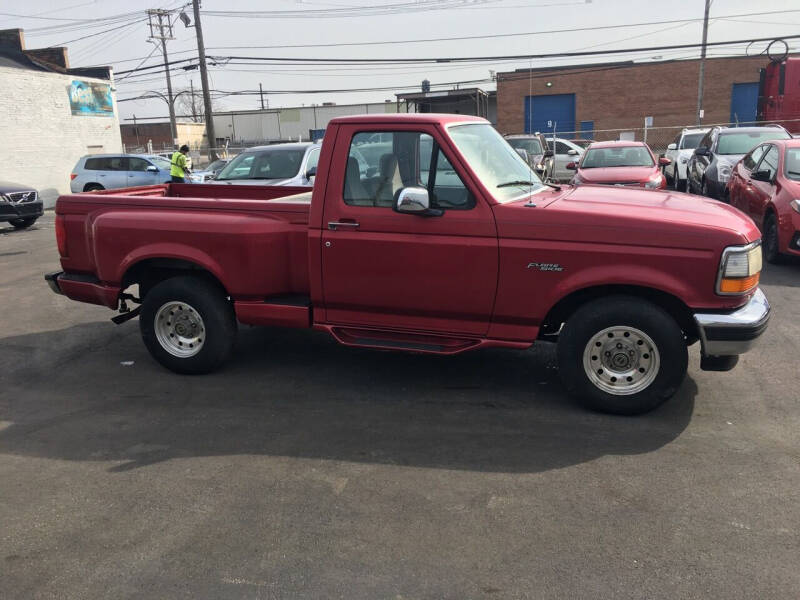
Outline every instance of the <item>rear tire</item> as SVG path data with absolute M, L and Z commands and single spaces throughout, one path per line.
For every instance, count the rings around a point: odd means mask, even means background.
M 779 252 L 779 237 L 776 217 L 773 213 L 769 213 L 765 219 L 762 248 L 763 256 L 766 261 L 771 264 L 778 264 L 782 262 L 783 255 Z
M 154 286 L 145 296 L 140 317 L 140 331 L 146 347 L 153 357 L 165 367 L 177 373 L 188 374 L 208 373 L 220 367 L 228 358 L 233 348 L 237 327 L 234 310 L 221 287 L 205 279 L 191 276 L 180 276 L 163 281 Z
M 577 310 L 566 323 L 560 335 L 557 349 L 560 377 L 567 391 L 591 409 L 607 413 L 625 415 L 641 414 L 652 410 L 674 395 L 685 377 L 688 364 L 688 354 L 684 334 L 674 319 L 660 307 L 638 298 L 627 296 L 611 296 L 590 302 Z
M 102 185 L 94 183 L 92 184 L 87 184 L 84 188 L 84 192 L 91 192 L 105 189 Z
M 18 230 L 25 229 L 33 225 L 38 219 L 38 217 L 28 217 L 26 218 L 14 219 L 9 221 L 9 224 Z

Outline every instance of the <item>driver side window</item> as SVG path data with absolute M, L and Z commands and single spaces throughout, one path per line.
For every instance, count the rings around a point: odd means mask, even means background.
M 431 208 L 465 210 L 475 206 L 474 199 L 438 144 L 426 133 L 405 131 L 381 132 L 370 131 L 355 134 L 351 140 L 344 182 L 343 199 L 347 205 L 392 208 L 398 191 L 406 187 L 424 187 L 428 190 Z

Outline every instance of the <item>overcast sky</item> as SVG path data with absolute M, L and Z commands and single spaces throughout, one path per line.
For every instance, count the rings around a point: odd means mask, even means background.
M 203 28 L 208 55 L 321 58 L 386 58 L 488 56 L 642 47 L 700 42 L 704 0 L 675 0 L 657 3 L 647 0 L 315 0 L 203 0 Z M 71 66 L 112 65 L 116 72 L 162 62 L 160 50 L 141 63 L 153 51 L 144 11 L 148 8 L 180 8 L 187 0 L 153 0 L 152 4 L 135 0 L 13 0 L 0 4 L 0 28 L 24 28 L 28 48 L 67 44 Z M 434 84 L 488 78 L 490 70 L 505 71 L 520 68 L 629 59 L 644 60 L 696 57 L 698 50 L 672 50 L 621 56 L 465 64 L 350 66 L 234 65 L 209 67 L 212 89 L 230 91 L 246 89 L 291 90 L 391 87 L 400 91 L 427 78 Z M 795 34 L 800 26 L 800 3 L 796 0 L 713 0 L 708 41 L 718 41 Z M 393 91 L 310 94 L 266 94 L 270 108 L 332 101 L 341 104 L 395 99 Z M 134 97 L 152 90 L 166 93 L 164 73 L 131 76 L 117 75 L 117 99 Z M 177 21 L 174 30 L 176 39 L 167 43 L 171 60 L 181 60 L 197 54 L 194 30 Z M 119 103 L 121 118 L 167 115 L 165 101 L 157 99 Z M 354 7 L 346 16 L 286 15 L 236 17 L 211 14 L 216 11 L 337 11 Z M 228 110 L 259 108 L 258 96 L 224 97 L 214 104 Z M 199 72 L 176 69 L 173 74 L 173 89 L 200 88 Z M 585 31 L 546 33 L 555 30 L 611 26 L 693 18 L 698 21 Z M 533 35 L 451 41 L 409 42 L 422 39 L 525 33 L 544 32 Z M 285 48 L 291 46 L 389 41 L 397 44 Z M 745 47 L 710 49 L 709 55 L 744 54 Z M 676 82 L 676 93 L 694 93 L 696 82 Z M 118 21 L 96 22 L 90 27 L 72 20 L 99 19 L 121 15 Z M 448 4 L 447 9 L 429 10 L 436 2 Z M 725 18 L 760 11 L 761 15 Z M 757 53 L 765 48 L 762 44 L 750 48 Z M 493 83 L 484 83 L 483 89 L 494 89 Z M 384 14 L 367 14 L 383 7 Z M 779 14 L 762 14 L 775 11 L 792 11 Z

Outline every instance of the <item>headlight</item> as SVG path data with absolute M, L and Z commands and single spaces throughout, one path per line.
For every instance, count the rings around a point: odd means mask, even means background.
M 762 254 L 760 241 L 743 246 L 734 246 L 726 248 L 723 252 L 719 272 L 717 287 L 717 293 L 723 295 L 739 295 L 744 294 L 754 289 L 758 286 L 762 264 Z
M 800 213 L 800 199 L 793 199 L 790 203 L 791 208 L 797 212 Z
M 8 198 L 5 195 L 1 194 L 0 195 L 0 202 L 9 202 Z
M 718 165 L 718 171 L 719 181 L 725 183 L 723 182 L 727 182 L 730 177 L 731 173 L 731 166 L 726 164 L 724 165 Z
M 663 176 L 659 173 L 652 177 L 645 183 L 644 187 L 651 189 L 656 189 L 660 188 L 663 182 Z
M 689 160 L 689 157 L 683 156 L 685 157 L 681 157 L 680 160 L 681 164 L 687 164 Z

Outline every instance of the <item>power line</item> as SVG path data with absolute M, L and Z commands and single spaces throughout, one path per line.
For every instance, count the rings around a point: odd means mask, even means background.
M 129 27 L 147 20 L 143 18 L 140 18 L 131 22 L 98 32 L 86 35 L 73 39 L 49 45 L 48 48 L 65 46 L 68 44 L 100 35 L 113 31 Z

